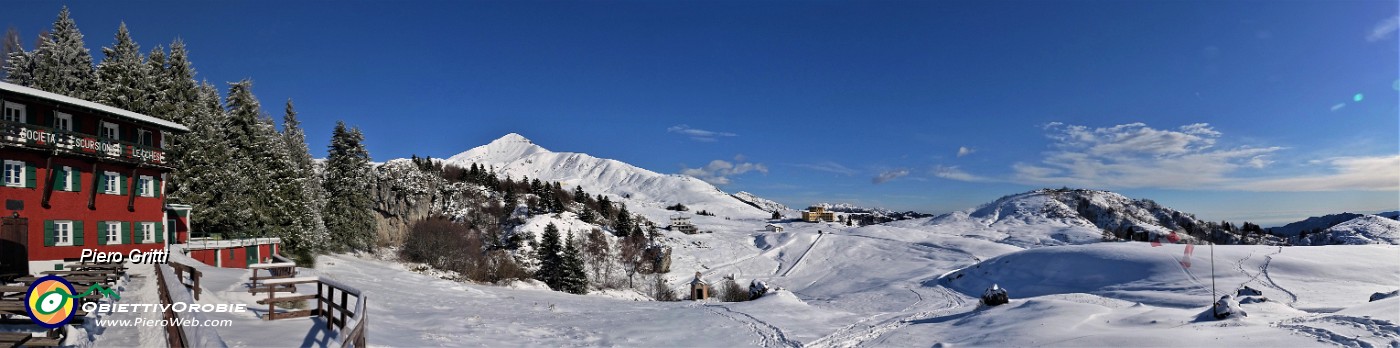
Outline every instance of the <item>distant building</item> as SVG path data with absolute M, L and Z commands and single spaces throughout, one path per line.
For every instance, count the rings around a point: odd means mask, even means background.
M 672 215 L 670 219 L 670 224 L 669 229 L 687 234 L 694 234 L 698 232 L 698 228 L 690 222 L 690 217 L 683 214 Z
M 807 222 L 820 222 L 824 221 L 829 222 L 836 221 L 837 217 L 834 212 L 826 211 L 825 206 L 810 206 L 807 211 L 802 212 L 802 219 Z
M 783 227 L 773 224 L 767 224 L 765 227 L 767 231 L 774 232 L 781 232 L 783 231 Z
M 701 273 L 697 271 L 694 278 L 690 284 L 690 292 L 692 300 L 707 300 L 710 296 L 710 285 L 701 279 Z

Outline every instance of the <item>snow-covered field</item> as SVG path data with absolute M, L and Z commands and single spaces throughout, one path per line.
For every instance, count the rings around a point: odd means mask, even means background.
M 1368 303 L 1369 294 L 1400 289 L 1400 247 L 1375 245 L 1309 247 L 1215 246 L 1215 285 L 1223 295 L 1246 286 L 1261 290 L 1267 300 L 1240 305 L 1249 315 L 1220 321 L 1203 319 L 1211 299 L 1210 247 L 1199 246 L 1183 268 L 1184 244 L 1154 247 L 1147 243 L 1103 243 L 1026 249 L 945 231 L 879 225 L 855 228 L 834 224 L 785 223 L 786 231 L 778 234 L 741 227 L 692 236 L 667 233 L 682 243 L 697 242 L 706 248 L 676 248 L 679 262 L 668 276 L 678 291 L 696 270 L 713 283 L 732 273 L 742 285 L 759 278 L 781 289 L 753 302 L 654 302 L 625 291 L 574 295 L 527 286 L 501 286 L 457 282 L 410 270 L 401 263 L 371 256 L 338 255 L 321 257 L 316 268 L 303 273 L 333 278 L 371 294 L 369 343 L 374 346 L 797 346 L 1157 346 L 1250 345 L 1278 347 L 1338 345 L 1364 347 L 1400 346 L 1400 297 Z M 229 346 L 264 346 L 295 342 L 318 346 L 337 341 L 310 319 L 259 321 L 249 312 L 232 327 L 218 329 Z M 255 302 L 242 285 L 248 271 L 206 267 L 204 303 Z M 979 306 L 976 296 L 993 282 L 1009 290 L 1012 303 L 990 308 Z M 130 339 L 116 345 L 140 345 Z

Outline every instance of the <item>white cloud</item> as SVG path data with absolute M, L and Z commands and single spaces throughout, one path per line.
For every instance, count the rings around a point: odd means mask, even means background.
M 692 128 L 684 124 L 667 127 L 667 132 L 681 134 L 690 137 L 692 140 L 708 142 L 712 142 L 716 141 L 721 137 L 734 137 L 738 135 L 734 133 L 713 131 Z
M 1373 191 L 1393 191 L 1400 190 L 1400 154 L 1390 156 L 1362 157 L 1345 157 L 1335 158 L 1324 161 L 1331 166 L 1331 174 L 1280 178 L 1242 182 L 1232 185 L 1232 188 L 1253 191 L 1333 191 L 1350 190 Z
M 944 166 L 940 165 L 934 167 L 930 172 L 930 174 L 936 177 L 953 180 L 971 182 L 990 182 L 997 181 L 990 178 L 983 177 L 968 173 L 960 169 L 956 166 Z
M 960 146 L 958 151 L 957 153 L 957 157 L 963 157 L 971 154 L 975 152 L 976 150 L 972 148 L 964 146 Z
M 1340 103 L 1333 105 L 1329 110 L 1334 112 L 1339 110 L 1345 107 L 1346 105 L 1346 103 Z
M 909 170 L 905 169 L 896 169 L 894 170 L 886 171 L 881 173 L 872 179 L 873 184 L 880 184 L 902 177 L 909 175 Z
M 1203 122 L 1180 127 L 1176 130 L 1161 130 L 1152 128 L 1142 123 L 1133 123 L 1101 128 L 1092 128 L 1055 122 L 1045 125 L 1046 136 L 1052 140 L 1051 149 L 1038 164 L 1019 163 L 1013 164 L 1014 177 L 1024 183 L 1105 188 L 1140 187 L 1181 188 L 1186 189 L 1220 185 L 1231 181 L 1228 175 L 1244 168 L 1261 168 L 1269 164 L 1268 156 L 1281 147 L 1215 149 L 1215 143 L 1223 135 Z
M 794 166 L 819 171 L 832 173 L 847 176 L 851 176 L 857 174 L 857 171 L 835 162 L 831 161 L 825 161 L 821 162 L 815 163 L 791 164 Z
M 705 166 L 700 168 L 683 168 L 680 174 L 691 176 L 697 178 L 715 185 L 726 185 L 731 183 L 730 176 L 739 175 L 751 172 L 759 172 L 765 174 L 769 173 L 767 166 L 761 163 L 755 163 L 747 162 L 744 156 L 739 155 L 734 162 L 716 159 Z
M 1389 38 L 1400 29 L 1400 16 L 1392 16 L 1377 23 L 1371 32 L 1367 35 L 1366 40 L 1369 42 L 1375 42 L 1388 39 Z

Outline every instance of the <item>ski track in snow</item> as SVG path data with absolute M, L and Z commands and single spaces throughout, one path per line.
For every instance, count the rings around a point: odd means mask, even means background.
M 826 234 L 819 234 L 814 239 L 812 243 L 794 263 L 788 268 L 783 272 L 782 276 L 786 277 L 790 273 L 797 268 L 811 251 Z
M 1298 301 L 1298 297 L 1292 292 L 1279 285 L 1273 280 L 1268 271 L 1268 268 L 1273 259 L 1273 256 L 1283 253 L 1283 247 L 1278 247 L 1277 251 L 1272 254 L 1265 256 L 1265 263 L 1261 266 L 1260 271 L 1268 282 L 1269 283 L 1265 285 L 1281 291 L 1290 296 L 1291 300 L 1288 304 L 1291 306 Z
M 807 345 L 807 347 L 821 348 L 832 347 L 854 347 L 883 338 L 886 334 L 906 326 L 915 321 L 931 318 L 966 305 L 966 300 L 960 295 L 942 286 L 936 286 L 937 293 L 945 300 L 945 306 L 929 311 L 922 311 L 909 315 L 889 317 L 872 324 L 866 324 L 882 316 L 889 316 L 890 313 L 884 313 L 868 317 L 838 330 Z M 924 302 L 925 298 L 915 290 L 909 289 L 918 296 L 918 300 L 905 309 L 896 313 L 904 313 L 918 305 Z
M 746 313 L 735 311 L 723 305 L 710 305 L 708 304 L 703 307 L 712 313 L 743 324 L 747 326 L 751 332 L 758 336 L 758 342 L 760 346 L 767 347 L 801 347 L 801 344 L 788 338 L 781 329 Z M 715 309 L 716 308 L 723 309 L 725 313 Z
M 1272 326 L 1290 330 L 1293 332 L 1317 338 L 1321 342 L 1329 343 L 1344 347 L 1372 348 L 1377 346 L 1362 339 L 1365 338 L 1379 338 L 1383 341 L 1389 340 L 1388 346 L 1393 347 L 1400 346 L 1400 326 L 1385 320 L 1339 315 L 1329 315 L 1315 318 L 1295 318 L 1276 323 Z M 1316 326 L 1304 325 L 1307 324 L 1329 324 L 1337 327 L 1336 330 L 1349 329 L 1358 329 L 1370 334 L 1369 336 L 1352 335 Z

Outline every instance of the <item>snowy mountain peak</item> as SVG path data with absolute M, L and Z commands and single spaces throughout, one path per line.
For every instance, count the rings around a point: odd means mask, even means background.
M 557 181 L 566 186 L 580 186 L 589 192 L 605 194 L 623 200 L 634 213 L 654 213 L 653 220 L 664 220 L 668 215 L 663 207 L 680 203 L 697 210 L 704 210 L 729 217 L 767 217 L 766 213 L 734 198 L 705 182 L 689 176 L 661 174 L 616 160 L 595 157 L 584 153 L 564 152 L 553 152 L 537 145 L 525 137 L 515 133 L 510 133 L 489 143 L 452 156 L 445 162 L 464 168 L 474 163 L 494 168 L 497 175 L 518 179 L 525 177 L 547 181 Z M 654 212 L 649 210 L 644 207 L 655 208 Z
M 549 151 L 535 144 L 530 140 L 517 133 L 509 133 L 485 145 L 479 146 L 451 157 L 447 161 L 451 163 L 482 163 L 505 162 L 521 158 L 538 153 L 549 153 Z

